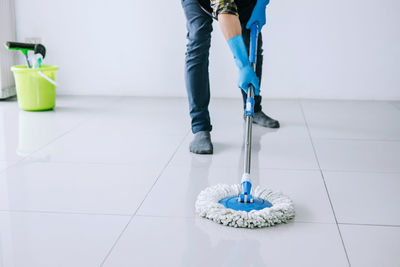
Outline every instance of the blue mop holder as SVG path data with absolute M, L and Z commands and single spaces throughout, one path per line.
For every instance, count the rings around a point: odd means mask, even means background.
M 251 64 L 255 71 L 256 64 L 258 39 L 259 30 L 259 26 L 257 22 L 251 25 L 250 30 L 250 37 L 249 56 L 249 60 Z M 255 92 L 254 88 L 251 84 L 248 89 L 247 96 L 245 112 L 245 116 L 249 115 L 253 117 L 254 117 L 254 92 Z
M 250 36 L 249 59 L 250 63 L 255 65 L 256 63 L 257 48 L 258 42 L 259 26 L 257 22 L 255 23 L 253 23 L 250 28 Z

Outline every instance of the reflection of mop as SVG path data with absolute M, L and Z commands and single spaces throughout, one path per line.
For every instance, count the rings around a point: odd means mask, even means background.
M 293 204 L 291 200 L 280 193 L 267 189 L 259 187 L 252 189 L 250 177 L 251 150 L 252 128 L 252 121 L 254 113 L 254 88 L 250 85 L 248 91 L 245 114 L 246 118 L 246 134 L 244 172 L 240 185 L 223 185 L 221 184 L 207 188 L 200 193 L 195 204 L 196 211 L 200 216 L 228 226 L 237 227 L 248 227 L 248 228 L 272 226 L 281 223 L 285 223 L 295 216 Z M 256 63 L 256 58 L 258 30 L 258 25 L 254 23 L 251 27 L 250 42 L 250 61 L 255 71 Z

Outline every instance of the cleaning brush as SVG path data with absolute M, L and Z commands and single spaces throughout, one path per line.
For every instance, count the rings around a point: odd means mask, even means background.
M 28 58 L 28 51 L 34 51 L 35 49 L 35 44 L 29 43 L 11 42 L 10 41 L 5 43 L 5 45 L 7 49 L 14 50 L 18 50 L 22 52 L 22 53 L 25 57 L 27 68 L 31 68 L 31 65 Z

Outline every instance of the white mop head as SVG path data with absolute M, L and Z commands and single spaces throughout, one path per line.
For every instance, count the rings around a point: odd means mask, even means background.
M 265 189 L 258 186 L 252 192 L 253 196 L 269 201 L 272 205 L 272 207 L 261 209 L 263 210 L 253 210 L 249 212 L 230 209 L 219 203 L 220 200 L 231 196 L 238 196 L 240 193 L 240 184 L 230 185 L 220 184 L 215 186 L 209 187 L 202 191 L 200 193 L 195 204 L 195 208 L 200 217 L 206 218 L 227 226 L 247 228 L 267 227 L 282 223 L 286 223 L 295 216 L 294 206 L 292 202 L 289 198 L 278 192 L 274 192 L 268 189 Z

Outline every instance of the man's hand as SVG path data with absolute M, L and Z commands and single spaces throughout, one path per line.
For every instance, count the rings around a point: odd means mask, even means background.
M 241 30 L 240 22 L 238 16 L 227 14 L 219 14 L 218 19 L 222 32 L 233 54 L 235 62 L 238 68 L 239 73 L 238 82 L 238 87 L 247 93 L 250 84 L 253 85 L 255 94 L 259 95 L 260 91 L 259 84 L 259 79 L 251 66 L 249 59 L 247 50 L 242 37 Z
M 239 69 L 238 85 L 239 89 L 240 87 L 247 95 L 250 84 L 253 85 L 255 95 L 259 95 L 260 93 L 259 83 L 259 79 L 253 69 L 251 65 L 249 63 L 249 65 L 243 68 Z
M 250 63 L 246 47 L 244 43 L 242 35 L 238 35 L 228 40 L 228 44 L 234 56 L 234 59 L 239 71 L 238 83 L 238 87 L 242 89 L 243 91 L 247 93 L 250 84 L 253 85 L 254 89 L 256 95 L 259 95 L 260 91 L 259 86 L 259 79 L 253 69 Z
M 249 30 L 252 24 L 257 22 L 259 26 L 260 32 L 261 30 L 261 28 L 265 25 L 266 21 L 266 6 L 268 5 L 269 1 L 270 0 L 257 0 L 256 4 L 253 9 L 251 16 L 246 25 L 246 28 Z

